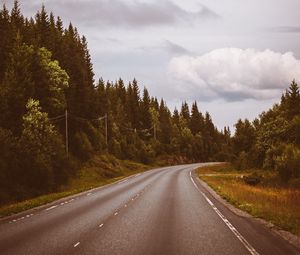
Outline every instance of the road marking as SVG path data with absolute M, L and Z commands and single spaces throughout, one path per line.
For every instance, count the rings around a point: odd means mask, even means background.
M 128 179 L 127 179 L 120 181 L 119 184 L 121 184 L 128 181 Z
M 46 209 L 46 211 L 52 210 L 53 209 L 57 207 L 59 205 L 56 205 L 52 206 Z
M 74 248 L 78 246 L 80 243 L 81 242 L 77 242 L 74 246 Z
M 245 247 L 249 252 L 252 255 L 259 255 L 259 254 L 251 245 L 238 231 L 229 221 L 217 208 L 213 203 L 199 188 L 196 184 L 192 177 L 191 170 L 190 173 L 190 178 L 196 188 L 203 196 L 213 209 L 226 225 L 240 241 Z
M 115 212 L 114 214 L 115 216 L 118 215 L 118 212 Z

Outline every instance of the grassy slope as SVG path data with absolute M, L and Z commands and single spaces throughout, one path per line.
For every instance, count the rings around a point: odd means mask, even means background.
M 133 174 L 147 170 L 152 167 L 130 161 L 124 160 L 119 160 L 114 157 L 110 155 L 95 155 L 92 159 L 85 164 L 83 166 L 76 176 L 70 179 L 68 184 L 61 188 L 59 192 L 55 193 L 48 194 L 24 201 L 7 205 L 0 207 L 0 217 L 6 216 L 26 210 L 51 202 L 64 197 L 107 184 L 114 182 L 120 179 Z
M 221 164 L 223 165 L 211 166 L 198 169 L 198 173 L 199 177 L 210 185 L 215 191 L 229 202 L 240 209 L 245 211 L 256 217 L 262 218 L 271 222 L 275 225 L 285 230 L 287 230 L 299 236 L 300 236 L 300 189 L 291 189 L 278 184 L 273 173 L 268 172 L 264 172 L 263 177 L 264 181 L 256 186 L 250 186 L 243 181 L 242 176 L 251 174 L 251 171 L 237 171 L 229 164 Z

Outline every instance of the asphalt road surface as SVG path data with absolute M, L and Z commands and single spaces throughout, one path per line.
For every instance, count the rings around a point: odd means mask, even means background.
M 162 168 L 153 170 L 127 178 L 116 183 L 82 193 L 78 195 L 57 201 L 48 205 L 7 218 L 0 221 L 0 254 L 44 255 L 53 254 L 81 254 L 136 255 L 201 254 L 268 254 L 272 255 L 281 254 L 287 255 L 300 253 L 296 248 L 251 218 L 238 216 L 212 197 L 201 185 L 192 170 L 204 164 L 194 164 Z

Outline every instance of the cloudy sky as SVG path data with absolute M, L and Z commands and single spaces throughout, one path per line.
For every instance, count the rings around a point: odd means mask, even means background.
M 27 16 L 31 16 L 44 4 L 48 10 L 61 17 L 66 25 L 71 21 L 88 40 L 97 79 L 102 76 L 106 80 L 115 80 L 121 77 L 127 81 L 137 78 L 141 85 L 146 86 L 152 95 L 163 97 L 171 108 L 180 107 L 181 100 L 197 101 L 202 112 L 209 111 L 218 127 L 221 128 L 226 125 L 232 127 L 238 118 L 253 118 L 280 100 L 281 94 L 293 78 L 300 83 L 300 0 L 294 0 L 167 0 L 20 0 L 22 11 Z M 13 0 L 0 0 L 10 8 Z

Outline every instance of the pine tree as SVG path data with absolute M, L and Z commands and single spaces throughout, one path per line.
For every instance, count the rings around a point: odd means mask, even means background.
M 180 116 L 185 120 L 187 126 L 188 124 L 189 126 L 190 120 L 190 112 L 189 107 L 187 103 L 188 102 L 183 102 L 181 108 Z
M 293 80 L 290 86 L 283 97 L 282 98 L 282 106 L 284 109 L 288 118 L 288 119 L 292 119 L 294 116 L 299 115 L 300 115 L 300 98 L 299 87 L 297 83 Z
M 169 110 L 165 104 L 164 100 L 162 98 L 159 108 L 159 119 L 160 127 L 159 138 L 160 142 L 166 145 L 169 145 L 171 142 L 172 131 L 171 128 L 172 128 L 171 121 L 171 114 Z
M 3 5 L 3 9 L 1 10 L 0 11 L 0 58 L 0 85 L 2 83 L 7 64 L 9 58 L 9 54 L 10 54 L 13 37 L 15 36 L 10 23 L 10 18 L 8 10 L 7 10 L 5 5 Z
M 22 14 L 21 13 L 19 2 L 16 0 L 15 0 L 13 6 L 12 10 L 11 11 L 10 20 L 14 30 L 17 32 L 21 33 L 23 28 L 24 20 L 24 18 Z
M 1 108 L 2 112 L 0 116 L 0 126 L 5 127 L 12 130 L 16 133 L 19 133 L 21 129 L 22 117 L 25 112 L 25 106 L 27 101 L 34 93 L 34 84 L 32 78 L 32 69 L 33 48 L 23 44 L 20 34 L 18 33 L 16 36 L 14 44 L 12 51 L 9 55 L 9 58 L 6 71 L 4 77 L 3 85 L 0 90 L 1 102 Z
M 140 113 L 141 119 L 141 128 L 144 129 L 150 129 L 152 126 L 152 122 L 150 110 L 150 98 L 148 90 L 145 87 L 143 93 L 143 98 L 141 102 L 141 115 Z
M 54 49 L 51 46 L 52 39 L 51 41 L 50 35 L 51 31 L 50 30 L 50 22 L 49 17 L 45 9 L 45 7 L 43 4 L 42 7 L 40 11 L 38 11 L 35 17 L 35 22 L 36 26 L 35 27 L 37 36 L 39 36 L 35 39 L 37 39 L 36 45 L 39 47 L 45 47 L 50 50 Z
M 190 121 L 190 125 L 189 126 L 194 136 L 195 134 L 202 132 L 204 128 L 204 119 L 201 113 L 200 111 L 199 113 L 198 107 L 196 102 L 194 102 L 192 106 Z

